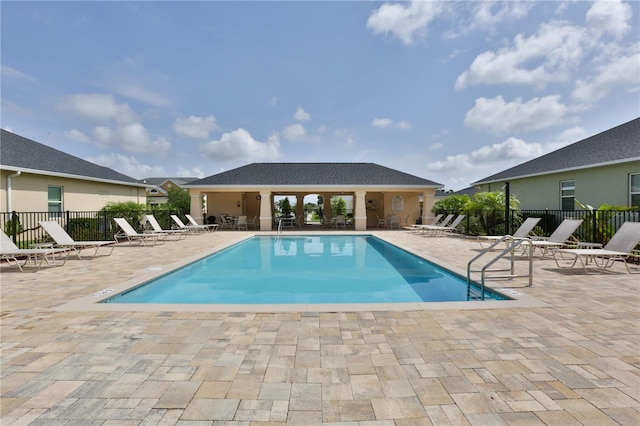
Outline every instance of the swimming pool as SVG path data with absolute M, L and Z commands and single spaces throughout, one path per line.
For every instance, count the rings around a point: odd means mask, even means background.
M 478 290 L 474 285 L 468 295 L 466 280 L 421 258 L 371 235 L 316 235 L 310 236 L 256 236 L 108 299 L 104 303 L 191 304 L 312 304 L 429 302 L 478 300 Z M 497 293 L 485 292 L 485 299 L 503 300 L 508 298 Z

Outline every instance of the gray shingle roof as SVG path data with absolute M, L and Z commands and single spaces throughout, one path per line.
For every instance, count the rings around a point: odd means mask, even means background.
M 640 160 L 640 117 L 633 120 L 539 157 L 477 181 L 473 185 L 529 176 L 552 173 L 558 171 L 591 167 L 608 164 Z
M 109 181 L 131 185 L 140 186 L 137 180 L 106 167 L 100 166 L 34 141 L 5 130 L 1 128 L 0 147 L 0 164 L 1 168 L 22 169 L 27 169 L 31 171 L 61 175 L 66 175 L 80 179 Z
M 139 179 L 138 182 L 143 183 L 150 185 L 154 185 L 159 186 L 170 180 L 178 185 L 183 185 L 198 179 L 198 177 L 150 177 L 143 179 Z
M 441 184 L 422 178 L 382 166 L 372 163 L 253 163 L 238 168 L 203 178 L 189 183 L 186 187 L 215 186 L 283 186 L 289 185 L 330 186 L 406 186 L 429 187 L 441 187 Z

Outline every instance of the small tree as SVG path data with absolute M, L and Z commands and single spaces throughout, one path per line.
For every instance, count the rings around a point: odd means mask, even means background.
M 292 211 L 292 207 L 288 198 L 289 197 L 286 197 L 280 201 L 280 209 L 283 217 L 288 217 L 290 216 Z
M 338 197 L 336 198 L 332 198 L 331 203 L 331 208 L 332 216 L 345 215 L 346 215 L 346 203 L 342 197 Z
M 499 228 L 504 224 L 505 218 L 505 194 L 500 191 L 495 192 L 479 192 L 473 195 L 470 201 L 467 205 L 465 211 L 476 216 L 487 235 L 499 235 L 504 233 L 504 229 Z M 511 211 L 519 212 L 519 201 L 511 195 L 509 205 Z
M 469 196 L 465 194 L 460 195 L 450 195 L 434 203 L 432 210 L 434 214 L 448 214 L 453 213 L 455 214 L 466 211 L 467 205 L 469 204 L 470 200 Z
M 188 189 L 184 189 L 176 186 L 173 186 L 168 190 L 167 195 L 167 204 L 169 209 L 177 211 L 184 215 L 190 213 L 190 205 L 191 199 L 190 194 Z

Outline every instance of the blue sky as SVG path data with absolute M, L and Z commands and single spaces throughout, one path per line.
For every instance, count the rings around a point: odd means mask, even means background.
M 1 2 L 1 127 L 136 178 L 171 176 L 204 177 L 253 162 L 373 162 L 442 183 L 446 189 L 460 190 L 477 180 L 640 116 L 640 5 L 637 1 L 415 2 L 269 2 Z

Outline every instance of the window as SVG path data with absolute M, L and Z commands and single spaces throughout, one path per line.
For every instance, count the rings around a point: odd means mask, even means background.
M 62 187 L 56 186 L 48 186 L 48 210 L 50 218 L 56 218 L 61 216 L 62 210 Z
M 561 201 L 561 210 L 575 210 L 575 180 L 570 180 L 568 181 L 562 181 L 560 189 Z
M 629 187 L 630 191 L 630 206 L 640 207 L 640 174 L 631 174 L 630 177 Z

